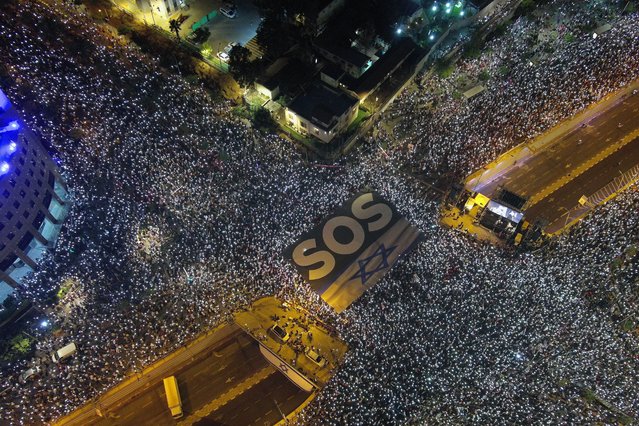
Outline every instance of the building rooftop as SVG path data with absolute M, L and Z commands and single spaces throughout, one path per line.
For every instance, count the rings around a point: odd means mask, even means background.
M 336 65 L 332 63 L 329 63 L 321 69 L 321 72 L 334 80 L 339 80 L 345 73 L 343 70 Z
M 347 62 L 359 68 L 365 67 L 370 58 L 349 45 L 348 42 L 349 35 L 343 31 L 325 31 L 323 35 L 317 39 L 316 43 L 318 47 L 325 50 Z
M 360 77 L 351 89 L 360 96 L 371 91 L 408 57 L 418 46 L 409 38 L 405 37 L 398 42 L 392 45 L 388 51 L 377 61 Z
M 292 101 L 288 108 L 296 114 L 313 123 L 323 130 L 328 131 L 334 127 L 338 118 L 351 108 L 358 103 L 358 99 L 347 94 L 339 90 L 336 90 L 322 83 L 316 83 L 307 88 L 307 90 Z
M 257 82 L 268 89 L 273 90 L 278 87 L 283 94 L 288 94 L 296 92 L 300 85 L 306 81 L 314 71 L 297 59 L 280 58 L 268 69 L 264 76 L 260 77 Z

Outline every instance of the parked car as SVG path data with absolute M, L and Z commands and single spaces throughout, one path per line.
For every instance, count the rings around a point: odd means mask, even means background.
M 234 47 L 238 45 L 238 43 L 231 42 L 221 51 L 217 53 L 218 58 L 224 62 L 228 62 L 230 58 L 230 53 L 233 47 Z
M 326 364 L 326 359 L 310 348 L 306 346 L 305 350 L 305 354 L 307 358 L 320 367 L 324 367 Z
M 227 3 L 221 7 L 220 8 L 220 13 L 221 13 L 225 16 L 231 19 L 235 18 L 237 15 L 237 6 L 231 3 Z
M 271 332 L 276 338 L 278 340 L 282 343 L 286 343 L 289 340 L 290 336 L 288 332 L 283 328 L 275 323 L 270 329 Z
M 21 373 L 19 377 L 19 381 L 23 383 L 34 379 L 39 375 L 41 371 L 40 367 L 36 366 L 26 370 L 22 373 Z

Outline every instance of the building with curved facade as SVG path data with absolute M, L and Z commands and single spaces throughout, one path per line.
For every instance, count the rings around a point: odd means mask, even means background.
M 38 137 L 28 129 L 5 94 L 0 89 L 0 301 L 4 300 L 16 288 L 20 286 L 24 277 L 37 268 L 38 262 L 46 251 L 53 248 L 69 206 L 67 189 L 56 165 Z

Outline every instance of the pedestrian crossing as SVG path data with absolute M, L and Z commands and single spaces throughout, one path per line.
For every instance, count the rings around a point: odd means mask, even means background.
M 257 36 L 255 36 L 247 42 L 245 46 L 251 53 L 251 60 L 262 58 L 264 56 L 265 52 L 263 47 L 258 44 L 257 40 Z

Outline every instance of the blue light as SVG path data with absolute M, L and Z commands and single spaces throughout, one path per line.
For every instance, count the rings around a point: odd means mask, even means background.
M 9 145 L 9 152 L 12 153 L 16 151 L 17 147 L 17 146 L 16 142 L 12 141 Z
M 0 109 L 5 110 L 6 110 L 11 107 L 11 104 L 9 100 L 4 93 L 0 89 Z
M 6 161 L 4 161 L 0 163 L 0 175 L 2 174 L 6 174 L 9 170 L 10 166 L 9 165 Z
M 438 10 L 437 3 L 433 4 L 433 5 L 431 9 L 434 13 L 435 12 Z
M 48 327 L 49 323 L 47 319 L 43 320 L 40 324 L 41 328 L 45 328 Z
M 19 124 L 15 119 L 14 121 L 12 121 L 0 131 L 0 133 L 3 133 L 9 131 L 13 131 L 19 129 L 20 125 Z
M 435 35 L 434 34 L 430 34 L 429 36 L 429 40 L 431 40 L 431 41 L 435 39 Z
M 398 35 L 402 33 L 402 29 L 401 28 L 397 28 L 396 33 L 397 35 L 398 33 Z

